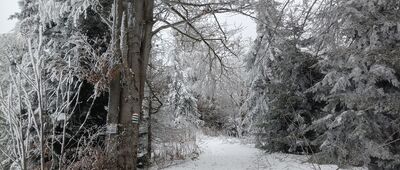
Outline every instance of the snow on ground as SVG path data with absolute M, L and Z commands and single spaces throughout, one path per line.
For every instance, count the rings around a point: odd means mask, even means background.
M 210 137 L 202 136 L 199 143 L 202 152 L 198 158 L 194 160 L 189 160 L 183 163 L 169 167 L 163 170 L 316 170 L 338 170 L 337 166 L 333 165 L 320 165 L 305 163 L 308 157 L 304 156 L 283 154 L 278 153 L 272 154 L 267 154 L 249 144 L 244 144 L 237 139 L 221 137 Z M 367 170 L 362 168 L 351 168 L 347 170 Z

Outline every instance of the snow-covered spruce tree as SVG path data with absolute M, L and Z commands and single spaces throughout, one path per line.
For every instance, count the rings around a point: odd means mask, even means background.
M 268 40 L 272 40 L 274 27 L 273 24 L 277 23 L 278 17 L 278 11 L 277 9 L 278 3 L 274 1 L 259 1 L 257 7 L 257 18 L 259 19 L 257 22 L 257 30 L 258 36 L 256 40 L 252 50 L 246 59 L 249 76 L 249 90 L 247 98 L 240 110 L 240 120 L 241 124 L 239 130 L 239 136 L 255 132 L 255 125 L 256 119 L 258 115 L 264 115 L 268 110 L 267 103 L 267 99 L 265 94 L 266 86 L 267 81 L 269 81 L 267 77 L 268 72 L 269 56 L 263 57 L 258 56 L 264 56 L 269 53 L 268 47 L 270 43 Z M 267 22 L 264 24 L 262 23 Z
M 259 36 L 254 45 L 254 50 L 247 59 L 247 62 L 251 79 L 249 96 L 241 111 L 244 115 L 244 128 L 250 129 L 256 135 L 259 147 L 263 148 L 269 151 L 276 151 L 294 153 L 308 153 L 313 152 L 318 148 L 310 143 L 317 136 L 315 131 L 306 130 L 315 118 L 319 115 L 318 103 L 314 102 L 311 95 L 306 94 L 306 90 L 312 86 L 314 82 L 322 76 L 319 73 L 313 66 L 317 61 L 311 53 L 307 52 L 306 47 L 306 43 L 310 39 L 303 35 L 305 26 L 303 23 L 307 18 L 304 13 L 296 14 L 289 12 L 283 12 L 290 4 L 280 4 L 275 1 L 260 1 L 258 8 L 258 30 Z M 304 12 L 309 8 L 304 8 Z
M 395 0 L 332 0 L 322 4 L 320 19 L 316 24 L 321 36 L 317 48 L 320 55 L 319 67 L 324 75 L 323 79 L 310 89 L 318 101 L 326 102 L 325 108 L 326 116 L 315 123 L 314 127 L 327 129 L 324 134 L 319 140 L 321 152 L 314 157 L 326 163 L 336 163 L 340 165 L 370 165 L 380 169 L 387 168 L 400 169 L 400 127 L 398 122 L 400 117 L 400 108 L 398 103 L 400 99 L 399 65 L 400 43 L 400 21 L 399 16 L 400 2 Z
M 183 67 L 181 61 L 176 57 L 173 62 L 173 73 L 171 76 L 171 83 L 169 89 L 171 90 L 168 99 L 171 110 L 170 113 L 172 113 L 174 118 L 175 125 L 179 127 L 190 127 L 194 125 L 198 126 L 201 121 L 199 120 L 200 115 L 197 108 L 197 100 L 194 95 L 195 95 L 193 91 L 192 86 L 193 81 L 191 81 L 189 75 L 191 70 L 181 68 Z

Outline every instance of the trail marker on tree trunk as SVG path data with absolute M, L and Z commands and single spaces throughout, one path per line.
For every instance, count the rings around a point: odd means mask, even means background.
M 139 120 L 139 114 L 137 113 L 133 113 L 132 116 L 132 123 L 134 124 L 138 124 Z

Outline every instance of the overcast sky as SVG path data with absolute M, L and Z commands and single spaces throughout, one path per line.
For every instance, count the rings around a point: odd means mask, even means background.
M 247 38 L 249 37 L 254 40 L 255 39 L 257 35 L 256 30 L 256 23 L 249 17 L 243 15 L 235 14 L 236 15 L 231 14 L 227 14 L 224 18 L 228 25 L 235 27 L 240 27 L 243 29 L 242 32 L 242 36 L 243 38 Z
M 13 14 L 19 10 L 18 4 L 18 0 L 1 0 L 0 9 L 0 33 L 5 33 L 9 32 L 14 28 L 16 21 L 17 20 L 8 20 L 9 16 Z

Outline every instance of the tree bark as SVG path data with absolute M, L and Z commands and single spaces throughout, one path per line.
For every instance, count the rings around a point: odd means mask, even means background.
M 118 74 L 115 76 L 110 85 L 109 110 L 107 121 L 108 125 L 118 123 L 118 134 L 112 135 L 111 133 L 108 138 L 108 150 L 109 157 L 116 158 L 117 169 L 136 169 L 137 157 L 137 152 L 139 140 L 139 124 L 131 122 L 133 113 L 142 114 L 142 103 L 144 96 L 144 84 L 146 77 L 146 72 L 151 50 L 151 32 L 154 24 L 153 17 L 154 0 L 137 0 L 133 1 L 123 0 L 115 0 L 114 7 L 115 11 L 113 27 L 113 55 L 121 59 L 121 67 L 117 70 Z
M 154 95 L 150 94 L 149 97 L 148 114 L 148 118 L 147 123 L 148 121 L 147 128 L 147 135 L 148 133 L 147 140 L 147 146 L 146 151 L 147 149 L 147 156 L 146 154 L 148 165 L 146 166 L 150 166 L 151 160 L 152 144 L 152 126 L 151 128 L 152 120 L 152 96 Z
M 111 79 L 109 90 L 108 113 L 107 118 L 107 129 L 106 150 L 107 156 L 109 159 L 108 165 L 112 166 L 117 164 L 118 156 L 117 144 L 118 140 L 117 137 L 119 120 L 121 88 L 120 84 L 121 78 L 120 72 L 118 69 L 118 65 L 120 65 L 121 51 L 120 44 L 121 26 L 123 10 L 122 5 L 122 0 L 115 0 L 113 6 L 114 7 L 112 35 L 112 43 L 113 59 L 112 57 L 113 62 L 117 62 L 115 68 L 108 74 Z

